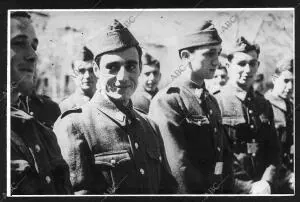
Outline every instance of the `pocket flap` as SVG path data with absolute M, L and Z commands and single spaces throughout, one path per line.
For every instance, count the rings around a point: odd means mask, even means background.
M 95 154 L 94 157 L 96 166 L 97 165 L 103 166 L 106 167 L 114 167 L 120 164 L 122 164 L 131 160 L 131 158 L 129 152 L 126 150 L 122 150 L 118 151 L 112 151 L 101 153 Z

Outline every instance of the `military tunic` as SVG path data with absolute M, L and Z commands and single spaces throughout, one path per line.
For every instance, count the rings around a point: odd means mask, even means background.
M 81 93 L 79 90 L 77 90 L 67 98 L 60 102 L 59 105 L 61 112 L 62 113 L 73 108 L 79 107 L 83 105 L 90 100 L 90 97 L 84 95 L 82 91 Z
M 235 157 L 234 166 L 235 185 L 234 189 L 235 193 L 248 193 L 251 189 L 251 185 L 254 181 L 265 180 L 271 184 L 274 182 L 276 167 L 279 163 L 279 144 L 274 125 L 273 111 L 269 102 L 260 94 L 255 93 L 252 88 L 247 92 L 231 83 L 229 83 L 224 86 L 220 93 L 216 94 L 215 96 L 219 103 L 222 114 L 222 120 L 225 127 L 233 144 L 233 149 Z
M 42 124 L 48 127 L 52 128 L 54 123 L 61 113 L 60 109 L 57 103 L 52 100 L 51 99 L 51 98 L 45 95 L 38 95 L 34 93 L 32 95 L 28 96 L 25 97 L 21 96 L 22 101 L 26 106 L 26 112 L 30 114 L 35 117 L 35 119 L 39 120 Z
M 293 151 L 290 150 L 293 144 L 293 138 L 294 134 L 293 125 L 293 106 L 292 102 L 286 99 L 283 99 L 277 96 L 274 96 L 270 91 L 264 95 L 268 99 L 272 105 L 274 113 L 274 118 L 276 131 L 280 142 L 281 150 L 281 156 L 282 164 L 279 170 L 278 180 L 277 185 L 278 193 L 285 194 L 289 193 L 291 194 L 295 191 L 289 187 L 290 182 L 289 181 L 290 176 L 293 171 L 294 167 L 293 156 Z
M 133 105 L 135 109 L 146 114 L 148 114 L 151 101 L 153 97 L 157 94 L 158 90 L 158 89 L 151 93 L 146 91 L 147 90 L 141 89 L 139 89 L 133 94 L 132 99 Z
M 11 112 L 11 195 L 47 195 L 72 194 L 72 190 L 69 178 L 69 171 L 67 163 L 63 160 L 59 146 L 55 135 L 50 128 L 45 126 L 31 115 L 19 109 L 12 107 Z
M 54 130 L 58 138 L 63 155 L 70 167 L 71 181 L 75 194 L 146 194 L 171 193 L 176 183 L 171 174 L 165 156 L 163 144 L 159 132 L 154 123 L 150 121 L 131 107 L 124 108 L 118 107 L 106 96 L 97 91 L 91 101 L 80 108 L 67 111 L 61 116 L 55 124 Z
M 214 194 L 219 193 L 230 193 L 232 185 L 232 154 L 230 150 L 224 130 L 221 124 L 221 116 L 217 101 L 208 92 L 204 86 L 200 86 L 182 75 L 172 83 L 158 93 L 153 99 L 150 106 L 149 117 L 156 122 L 162 134 L 166 150 L 167 158 L 174 176 L 179 184 L 177 193 L 191 193 L 195 194 L 208 193 Z M 221 185 L 216 188 L 215 185 Z

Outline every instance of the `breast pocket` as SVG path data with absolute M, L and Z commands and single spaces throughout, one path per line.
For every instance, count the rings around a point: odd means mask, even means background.
M 118 151 L 112 151 L 96 154 L 94 156 L 96 169 L 100 169 L 108 185 L 106 192 L 110 194 L 118 193 L 118 191 L 127 180 L 128 182 L 128 178 L 133 171 L 135 170 L 133 164 L 132 158 L 127 150 L 122 150 Z

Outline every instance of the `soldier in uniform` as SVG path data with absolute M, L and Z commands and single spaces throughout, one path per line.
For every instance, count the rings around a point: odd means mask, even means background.
M 141 75 L 139 78 L 139 85 L 137 90 L 134 94 L 132 98 L 133 106 L 138 110 L 148 115 L 150 103 L 152 99 L 156 94 L 158 92 L 158 88 L 157 87 L 161 78 L 160 65 L 159 61 L 154 58 L 149 54 L 148 53 L 144 53 L 142 57 L 142 66 L 143 64 Z
M 230 193 L 232 185 L 232 156 L 224 130 L 221 123 L 221 114 L 216 100 L 207 90 L 205 86 L 204 79 L 212 79 L 219 62 L 218 57 L 221 51 L 221 39 L 210 21 L 203 21 L 198 29 L 194 30 L 180 38 L 179 43 L 179 54 L 182 61 L 188 68 L 177 78 L 165 88 L 160 90 L 153 99 L 150 105 L 149 116 L 158 126 L 162 134 L 166 150 L 166 155 L 172 171 L 179 185 L 176 193 L 185 194 L 197 194 L 206 193 L 210 194 L 223 193 Z
M 36 51 L 38 45 L 38 41 L 28 13 L 24 12 L 13 12 L 11 15 L 11 25 L 10 29 L 11 35 L 10 41 L 11 45 L 11 79 L 12 83 L 11 98 L 11 157 L 10 161 L 11 165 L 11 181 L 10 183 L 12 195 L 30 195 L 71 194 L 72 192 L 69 176 L 68 166 L 63 158 L 55 135 L 50 128 L 40 122 L 32 113 L 27 113 L 32 110 L 28 106 L 28 102 L 24 102 L 24 98 L 31 96 L 34 90 L 34 79 L 35 75 L 37 58 Z
M 218 101 L 222 114 L 223 123 L 229 135 L 230 139 L 233 144 L 233 151 L 235 156 L 234 165 L 234 174 L 235 180 L 234 193 L 270 194 L 274 183 L 276 169 L 279 163 L 279 144 L 274 125 L 273 111 L 269 102 L 260 94 L 254 92 L 252 86 L 259 64 L 258 60 L 260 49 L 258 45 L 249 43 L 244 37 L 240 37 L 237 41 L 235 48 L 228 56 L 229 66 L 228 70 L 229 74 L 229 81 L 215 97 Z
M 92 99 L 86 104 L 79 108 L 67 111 L 61 115 L 55 124 L 54 130 L 59 140 L 63 155 L 70 167 L 71 181 L 75 194 L 145 194 L 172 193 L 176 186 L 176 182 L 173 178 L 166 160 L 163 144 L 159 131 L 153 122 L 146 118 L 146 116 L 134 110 L 130 98 L 136 89 L 138 77 L 141 71 L 141 59 L 142 51 L 138 42 L 128 29 L 122 25 L 119 21 L 114 20 L 113 24 L 108 27 L 103 36 L 99 36 L 101 43 L 92 43 L 97 46 L 94 71 L 99 80 L 101 90 L 98 89 Z
M 97 79 L 93 71 L 93 62 L 94 56 L 91 50 L 89 50 L 85 45 L 77 56 L 74 56 L 74 60 L 72 63 L 73 77 L 77 88 L 76 89 L 74 93 L 60 103 L 59 105 L 62 113 L 70 109 L 81 106 L 90 100 L 94 94 L 96 90 L 96 87 Z
M 293 183 L 293 167 L 294 169 L 293 160 L 293 138 L 294 134 L 293 127 L 293 104 L 290 100 L 290 96 L 292 95 L 293 87 L 293 60 L 289 58 L 285 58 L 278 62 L 275 72 L 272 78 L 274 86 L 272 90 L 265 94 L 266 99 L 268 99 L 272 105 L 274 113 L 274 118 L 276 130 L 278 136 L 280 141 L 281 149 L 281 157 L 282 163 L 281 167 L 279 171 L 278 188 L 278 193 L 283 194 L 287 193 L 291 194 L 294 192 Z
M 215 73 L 214 76 L 211 88 L 209 90 L 213 95 L 217 93 L 219 93 L 220 89 L 227 83 L 228 79 L 228 74 L 226 64 L 224 62 L 220 62 L 220 64 L 217 68 Z

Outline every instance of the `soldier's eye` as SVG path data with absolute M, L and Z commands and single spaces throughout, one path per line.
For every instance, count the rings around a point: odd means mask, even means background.
M 108 64 L 106 67 L 106 69 L 107 69 L 111 72 L 117 72 L 120 67 L 120 65 L 116 63 L 110 63 L 112 64 Z
M 243 67 L 246 66 L 247 62 L 246 61 L 242 61 L 238 63 L 238 65 Z
M 251 60 L 249 63 L 250 66 L 253 67 L 257 66 L 258 61 L 256 60 Z
M 86 70 L 84 69 L 79 69 L 79 71 L 78 69 L 79 73 L 84 74 Z
M 127 64 L 126 65 L 125 67 L 127 71 L 132 72 L 136 71 L 137 67 L 137 63 L 131 63 L 131 62 Z

